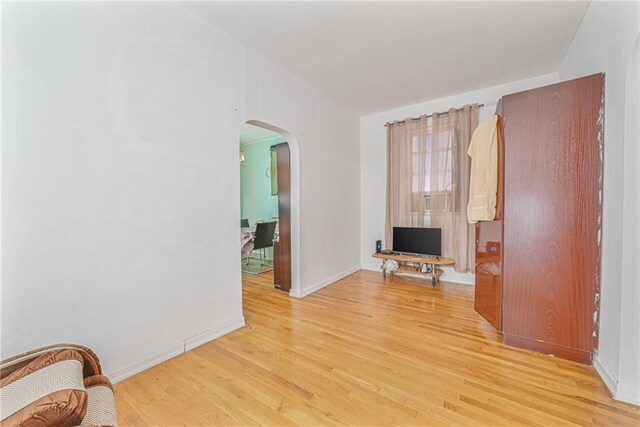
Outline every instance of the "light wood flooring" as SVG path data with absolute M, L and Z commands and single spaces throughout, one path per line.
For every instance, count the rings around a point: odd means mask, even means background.
M 485 425 L 489 426 L 528 425 L 560 426 L 567 425 L 617 425 L 640 426 L 640 408 L 613 401 L 593 368 L 568 361 L 506 346 L 492 327 L 473 311 L 473 287 L 443 283 L 435 288 L 420 279 L 398 278 L 384 285 L 380 273 L 360 271 L 301 300 L 272 289 L 272 275 L 245 276 L 243 293 L 246 327 L 152 368 L 115 386 L 120 425 L 366 425 Z

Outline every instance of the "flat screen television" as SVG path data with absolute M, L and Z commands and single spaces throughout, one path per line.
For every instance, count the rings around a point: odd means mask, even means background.
M 398 252 L 414 254 L 419 254 L 435 256 L 441 256 L 441 229 L 437 228 L 393 227 L 393 251 Z

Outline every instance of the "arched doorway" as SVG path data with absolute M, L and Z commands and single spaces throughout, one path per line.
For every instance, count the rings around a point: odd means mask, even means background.
M 272 189 L 270 195 L 277 196 L 277 214 L 272 215 L 268 209 L 264 210 L 259 214 L 254 213 L 255 209 L 251 205 L 254 201 L 246 195 L 241 196 L 241 215 L 244 226 L 249 225 L 251 231 L 257 231 L 256 221 L 278 220 L 278 232 L 271 252 L 272 258 L 265 262 L 273 262 L 274 287 L 288 291 L 290 296 L 299 297 L 299 274 L 300 230 L 299 173 L 299 154 L 297 140 L 289 131 L 268 123 L 256 120 L 249 120 L 244 123 L 241 129 L 241 163 L 250 164 L 250 157 L 256 150 L 256 146 L 247 146 L 254 141 L 242 141 L 248 129 L 263 146 L 261 150 L 270 149 L 271 165 L 272 172 L 260 170 L 257 172 L 269 178 L 277 190 Z M 247 171 L 243 168 L 240 174 L 244 177 Z M 247 269 L 243 266 L 243 271 L 248 274 Z M 266 258 L 270 255 L 259 255 Z M 260 134 L 265 137 L 260 139 Z M 275 207 L 271 206 L 272 212 Z M 273 203 L 273 199 L 268 203 Z

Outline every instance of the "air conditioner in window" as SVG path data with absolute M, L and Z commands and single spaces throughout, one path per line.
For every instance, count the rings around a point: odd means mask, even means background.
M 425 193 L 425 210 L 430 211 L 442 211 L 444 212 L 451 211 L 452 208 L 451 203 L 451 191 L 443 191 L 441 192 L 435 192 Z

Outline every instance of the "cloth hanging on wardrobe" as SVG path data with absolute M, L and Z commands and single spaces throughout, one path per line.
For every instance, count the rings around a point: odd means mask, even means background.
M 498 164 L 498 134 L 497 129 L 498 115 L 493 115 L 490 119 L 480 124 L 473 133 L 470 145 L 467 154 L 472 158 L 471 163 L 469 198 L 467 209 L 468 222 L 472 224 L 481 221 L 491 221 L 495 218 L 497 198 Z

